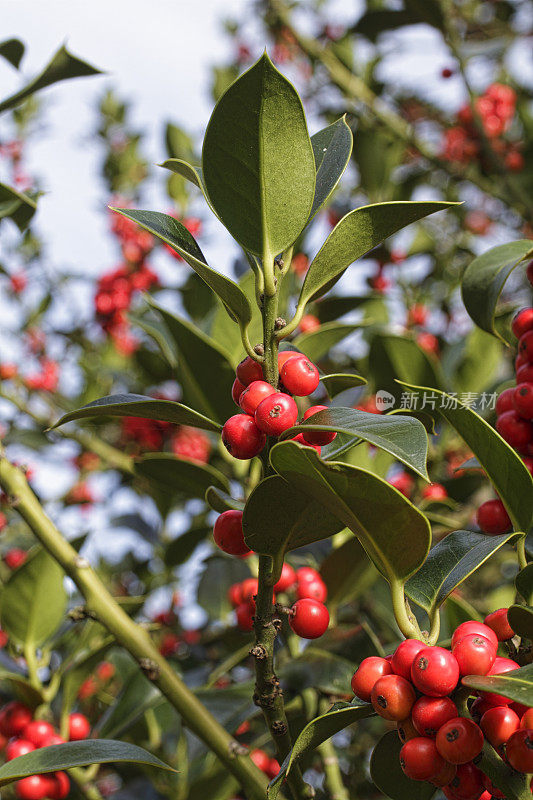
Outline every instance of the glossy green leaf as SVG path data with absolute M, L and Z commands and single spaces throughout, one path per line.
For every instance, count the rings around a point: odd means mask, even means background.
M 22 675 L 11 672 L 0 670 L 0 685 L 7 684 L 7 691 L 18 699 L 34 709 L 41 705 L 45 701 L 42 691 L 38 689 L 31 684 L 30 679 Z
M 517 573 L 515 580 L 515 584 L 516 588 L 520 594 L 527 603 L 531 604 L 533 600 L 533 563 L 531 563 Z
M 177 356 L 175 352 L 175 345 L 167 328 L 161 320 L 154 317 L 140 316 L 130 311 L 127 315 L 128 319 L 135 325 L 138 325 L 158 346 L 164 359 L 174 371 L 178 365 Z M 223 316 L 227 319 L 225 311 Z
M 206 492 L 205 499 L 212 509 L 220 513 L 229 510 L 243 510 L 244 506 L 244 502 L 234 498 L 230 495 L 220 490 L 213 486 L 209 486 Z
M 220 433 L 221 428 L 219 424 L 188 407 L 173 401 L 154 399 L 146 396 L 131 394 L 118 394 L 101 398 L 63 416 L 52 428 L 53 429 L 68 422 L 82 418 L 124 416 L 151 419 L 185 425 Z
M 426 465 L 428 449 L 428 439 L 426 431 L 421 422 L 413 417 L 404 416 L 399 414 L 391 415 L 381 415 L 345 407 L 331 407 L 316 414 L 284 432 L 281 438 L 290 438 L 307 429 L 333 431 L 343 434 L 357 437 L 389 452 L 424 478 L 429 481 Z
M 206 192 L 203 180 L 203 176 L 201 168 L 192 165 L 184 160 L 176 158 L 171 158 L 158 165 L 181 176 L 193 184 L 203 192 L 204 196 L 206 196 Z
M 212 532 L 212 528 L 207 526 L 203 526 L 186 531 L 171 541 L 165 547 L 163 559 L 167 567 L 176 567 L 186 562 L 191 557 L 195 550 L 200 544 L 208 539 Z
M 319 297 L 332 287 L 350 265 L 400 229 L 437 211 L 447 208 L 454 204 L 443 202 L 409 202 L 390 202 L 361 207 L 344 216 L 330 234 L 310 265 L 300 294 L 299 305 L 304 305 L 310 301 Z
M 332 322 L 319 326 L 321 327 L 307 333 L 299 334 L 292 342 L 295 348 L 299 350 L 312 360 L 317 361 L 328 353 L 332 348 L 354 332 L 362 327 L 361 323 L 353 324 Z
M 498 675 L 492 676 L 481 676 L 473 675 L 467 676 L 462 679 L 463 684 L 468 687 L 480 691 L 488 691 L 500 694 L 516 702 L 529 706 L 533 706 L 533 665 L 530 664 L 522 668 Z
M 316 167 L 316 181 L 315 192 L 309 220 L 313 218 L 331 195 L 345 170 L 350 158 L 353 144 L 353 136 L 344 116 L 337 121 L 313 135 L 311 141 Z
M 203 254 L 192 235 L 183 224 L 173 217 L 159 212 L 123 209 L 113 209 L 133 221 L 171 246 L 205 282 L 220 299 L 232 317 L 244 327 L 248 325 L 252 317 L 252 311 L 248 299 L 239 286 L 233 280 L 214 270 L 209 266 Z
M 210 201 L 217 214 L 230 233 L 245 249 L 262 256 L 265 251 L 273 257 L 294 242 L 305 226 L 312 207 L 315 189 L 315 161 L 301 101 L 295 89 L 273 65 L 265 53 L 255 64 L 232 84 L 217 103 L 208 125 L 203 144 L 202 163 L 204 179 Z
M 224 349 L 217 343 L 188 321 L 160 307 L 151 300 L 151 306 L 160 314 L 173 342 L 178 363 L 177 378 L 180 383 L 184 402 L 189 406 L 197 409 L 208 417 L 222 423 L 237 412 L 231 396 L 231 390 L 235 376 L 234 370 Z
M 161 693 L 153 683 L 147 679 L 140 670 L 136 670 L 133 674 L 129 675 L 121 691 L 107 711 L 98 723 L 98 737 L 110 738 L 121 736 L 150 708 L 161 699 Z
M 150 481 L 157 489 L 172 495 L 182 493 L 192 497 L 204 499 L 207 489 L 213 484 L 224 491 L 229 492 L 229 483 L 226 477 L 214 467 L 208 464 L 202 464 L 179 458 L 171 454 L 164 453 L 158 454 L 146 454 L 135 462 L 135 474 Z
M 322 324 L 339 320 L 343 316 L 360 307 L 366 305 L 369 301 L 369 296 L 339 295 L 329 295 L 319 300 L 313 308 L 313 312 L 318 318 Z
M 216 554 L 206 560 L 206 565 L 198 586 L 198 604 L 210 617 L 220 620 L 231 610 L 227 594 L 229 588 L 232 584 L 241 582 L 246 578 L 250 577 L 250 569 L 244 560 Z
M 404 404 L 404 388 L 398 385 L 396 379 L 433 387 L 444 388 L 444 377 L 437 361 L 421 348 L 413 338 L 381 332 L 371 339 L 368 361 L 368 372 L 376 390 L 388 392 L 395 398 L 396 402 L 394 408 L 398 411 Z
M 377 576 L 374 566 L 369 560 L 366 552 L 357 538 L 352 537 L 333 550 L 323 561 L 320 570 L 320 574 L 326 585 L 328 592 L 328 607 L 330 611 L 340 603 L 351 599 L 367 586 L 367 578 L 370 578 L 370 574 Z
M 511 627 L 515 633 L 522 637 L 533 641 L 533 608 L 527 606 L 513 605 L 508 608 L 508 620 Z
M 0 56 L 9 62 L 13 66 L 18 69 L 22 58 L 24 54 L 25 47 L 22 41 L 16 38 L 12 38 L 0 42 Z
M 0 183 L 0 221 L 5 218 L 10 218 L 16 224 L 20 231 L 23 231 L 28 225 L 36 210 L 37 206 L 35 200 L 27 195 L 5 184 Z
M 400 751 L 403 745 L 396 731 L 389 731 L 380 739 L 374 748 L 370 762 L 370 774 L 373 782 L 380 792 L 393 800 L 428 800 L 436 793 L 436 788 L 428 782 L 410 780 L 405 774 L 400 765 Z
M 405 383 L 407 387 L 419 393 L 425 391 L 437 396 L 435 410 L 427 409 L 428 413 L 442 415 L 459 434 L 474 454 L 492 482 L 506 508 L 517 531 L 529 531 L 533 520 L 533 478 L 518 455 L 502 438 L 495 429 L 474 411 L 456 399 L 437 390 Z
M 321 377 L 320 379 L 330 399 L 334 398 L 337 395 L 351 388 L 367 384 L 366 379 L 358 375 L 347 373 L 332 373 Z
M 42 72 L 22 89 L 0 103 L 0 113 L 16 107 L 32 94 L 46 87 L 63 80 L 73 78 L 100 74 L 101 71 L 81 60 L 69 52 L 63 45 L 54 55 Z
M 239 329 L 229 318 L 222 305 L 217 303 L 218 308 L 215 310 L 209 334 L 215 341 L 223 343 L 225 349 L 231 357 L 231 362 L 235 367 L 245 355 Z M 239 286 L 247 297 L 252 308 L 252 319 L 248 330 L 250 342 L 254 345 L 263 342 L 263 325 L 261 313 L 257 305 L 255 297 L 255 276 L 251 270 L 247 270 L 239 281 Z M 280 296 L 280 314 L 282 300 L 289 282 L 284 280 L 281 285 Z
M 67 596 L 64 587 L 64 572 L 55 560 L 44 550 L 39 549 L 20 567 L 12 573 L 5 585 L 0 598 L 0 627 L 19 643 L 26 643 L 31 647 L 38 647 L 53 635 L 63 621 L 66 612 Z
M 153 755 L 142 748 L 129 742 L 105 740 L 87 740 L 44 747 L 9 761 L 0 768 L 0 787 L 30 775 L 59 771 L 75 767 L 81 767 L 96 763 L 135 763 L 171 771 L 175 770 Z
M 269 785 L 267 795 L 270 800 L 276 800 L 284 779 L 290 772 L 292 767 L 307 753 L 315 749 L 322 743 L 350 725 L 375 713 L 371 705 L 355 701 L 351 703 L 345 703 L 341 702 L 334 704 L 330 710 L 309 722 L 304 728 L 294 743 L 292 750 L 282 764 L 279 774 Z
M 519 535 L 511 533 L 495 536 L 488 536 L 484 534 L 466 530 L 459 530 L 448 534 L 431 549 L 425 562 L 417 573 L 411 577 L 406 586 L 407 595 L 430 614 L 445 601 L 449 594 L 504 545 L 516 541 Z
M 347 695 L 346 687 L 350 685 L 354 670 L 353 661 L 328 651 L 310 643 L 297 657 L 291 659 L 280 667 L 279 673 L 281 680 L 291 689 L 299 693 L 308 688 L 312 688 L 326 695 Z
M 494 320 L 497 304 L 506 281 L 515 268 L 524 261 L 533 256 L 533 245 L 531 240 L 520 240 L 492 248 L 472 261 L 466 269 L 462 278 L 462 296 L 465 307 L 474 322 L 485 331 L 503 339 L 495 328 Z
M 292 442 L 283 442 L 274 446 L 271 451 L 271 461 L 274 468 L 286 481 L 337 518 L 357 536 L 368 554 L 385 577 L 389 580 L 406 581 L 425 561 L 429 549 L 431 537 L 429 522 L 400 492 L 371 473 L 345 464 L 332 462 L 324 463 L 313 449 L 299 446 Z
M 322 504 L 309 499 L 308 495 L 299 491 L 277 474 L 266 478 L 255 487 L 248 499 L 243 513 L 243 529 L 247 545 L 256 552 L 273 556 L 278 563 L 285 552 L 327 538 L 342 529 L 343 525 L 336 516 L 326 512 Z

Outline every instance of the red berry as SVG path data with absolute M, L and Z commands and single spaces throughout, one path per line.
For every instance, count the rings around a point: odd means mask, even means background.
M 240 396 L 239 405 L 246 414 L 253 416 L 259 404 L 267 397 L 275 393 L 274 386 L 263 380 L 258 380 L 251 383 L 245 388 Z
M 235 608 L 243 602 L 242 593 L 242 589 L 241 584 L 238 583 L 230 585 L 227 595 L 229 603 Z
M 510 530 L 512 523 L 506 509 L 501 500 L 498 498 L 486 502 L 480 505 L 477 511 L 477 522 L 481 530 L 485 533 L 491 535 L 497 535 L 502 534 Z
M 232 386 L 232 397 L 237 406 L 239 404 L 239 400 L 242 393 L 246 387 L 236 378 Z
M 461 675 L 487 675 L 491 668 L 496 658 L 496 649 L 492 643 L 484 637 L 477 634 L 472 634 L 463 638 L 453 647 L 452 652 L 458 664 Z
M 290 350 L 286 350 L 278 353 L 278 371 L 281 372 L 282 366 L 290 359 L 296 357 L 301 357 L 304 355 L 298 351 Z
M 289 622 L 292 629 L 300 638 L 311 639 L 318 638 L 324 634 L 329 624 L 329 613 L 326 607 L 322 602 L 308 598 L 304 598 L 297 601 L 292 608 L 292 614 L 289 618 Z
M 499 641 L 506 641 L 512 638 L 515 634 L 508 622 L 508 608 L 501 608 L 486 616 L 483 623 L 493 630 Z
M 249 603 L 254 602 L 254 598 L 257 594 L 258 590 L 258 582 L 257 578 L 246 578 L 241 584 L 241 594 L 242 602 L 246 602 Z
M 299 329 L 301 333 L 307 333 L 320 328 L 320 321 L 316 315 L 308 314 L 303 316 L 301 320 L 299 325 Z
M 464 764 L 474 759 L 482 750 L 484 741 L 482 731 L 475 722 L 467 718 L 457 717 L 445 723 L 439 730 L 436 739 L 437 749 L 444 759 L 455 764 Z
M 519 416 L 527 420 L 533 419 L 533 383 L 521 383 L 515 388 L 513 396 L 514 407 Z
M 483 773 L 471 762 L 458 765 L 456 769 L 456 774 L 450 782 L 450 786 L 456 799 L 460 800 L 471 800 L 479 798 L 483 790 Z
M 274 586 L 274 592 L 276 593 L 285 592 L 293 586 L 296 582 L 297 577 L 295 571 L 286 561 L 283 565 L 280 577 Z
M 227 510 L 218 516 L 215 522 L 213 534 L 215 542 L 222 551 L 229 554 L 242 557 L 248 555 L 251 551 L 245 543 L 242 526 L 242 519 L 243 515 L 242 511 L 236 510 Z
M 452 69 L 448 67 L 444 67 L 441 71 L 441 77 L 445 79 L 448 79 L 453 76 L 454 73 Z
M 423 497 L 430 500 L 437 501 L 446 499 L 448 495 L 447 491 L 444 486 L 438 483 L 435 483 L 428 486 L 424 487 L 422 494 Z
M 503 674 L 512 670 L 519 669 L 519 665 L 514 661 L 510 659 L 501 657 L 496 657 L 494 664 L 488 674 L 491 675 L 496 675 Z M 480 693 L 482 697 L 486 699 L 492 706 L 508 705 L 512 702 L 510 699 L 496 693 L 484 691 Z
M 246 387 L 252 382 L 258 380 L 263 380 L 264 378 L 261 364 L 253 359 L 249 356 L 248 356 L 240 362 L 236 369 L 236 376 L 240 383 Z
M 6 761 L 8 761 L 31 752 L 35 749 L 35 745 L 30 741 L 23 739 L 12 739 L 7 745 L 5 752 Z
M 49 795 L 50 800 L 65 800 L 70 791 L 70 780 L 67 774 L 62 771 L 52 773 L 51 779 L 52 787 L 49 791 Z
M 253 417 L 243 414 L 238 414 L 229 418 L 223 427 L 222 434 L 222 440 L 225 446 L 232 456 L 238 459 L 245 460 L 252 458 L 257 455 L 264 447 L 266 443 L 266 438 L 264 434 L 257 426 Z
M 8 737 L 15 736 L 19 736 L 26 727 L 31 721 L 33 717 L 31 710 L 25 705 L 17 701 L 12 701 L 2 708 L 0 716 L 0 733 Z
M 454 655 L 444 648 L 436 647 L 427 647 L 419 651 L 413 662 L 411 670 L 411 678 L 416 688 L 425 694 L 436 697 L 448 695 L 455 689 L 459 679 L 459 667 Z
M 77 712 L 69 714 L 69 741 L 80 741 L 88 738 L 91 728 L 89 721 L 85 715 Z
M 512 324 L 512 329 L 513 333 L 517 339 L 521 339 L 524 334 L 533 329 L 533 308 L 530 307 L 519 310 L 513 319 Z
M 304 429 L 302 435 L 306 443 L 313 445 L 326 445 L 333 441 L 337 435 L 336 432 L 322 431 L 312 431 Z M 303 419 L 306 420 L 319 412 L 328 410 L 328 406 L 317 405 L 309 408 L 304 414 Z
M 518 368 L 516 372 L 516 380 L 517 384 L 526 383 L 533 383 L 533 364 L 529 363 L 525 363 Z M 515 388 L 510 389 L 505 391 L 510 391 L 512 398 L 514 395 Z M 509 409 L 504 410 L 509 410 L 515 406 L 511 405 Z
M 528 420 L 521 418 L 516 411 L 512 410 L 503 413 L 497 420 L 496 424 L 496 428 L 498 432 L 506 442 L 516 449 L 522 449 L 528 445 L 533 439 L 533 424 Z
M 480 622 L 473 620 L 469 620 L 459 625 L 454 632 L 451 641 L 451 645 L 452 649 L 462 639 L 469 635 L 476 634 L 489 640 L 494 645 L 494 649 L 498 647 L 498 640 L 493 630 L 488 626 Z
M 457 772 L 457 768 L 456 765 L 451 764 L 448 762 L 444 761 L 444 766 L 437 774 L 432 777 L 431 781 L 435 786 L 440 787 L 445 787 L 452 782 Z M 444 788 L 443 791 L 447 791 Z
M 385 675 L 392 674 L 392 667 L 386 659 L 375 656 L 364 658 L 352 678 L 351 685 L 352 690 L 357 697 L 365 702 L 370 702 L 372 690 L 377 680 Z
M 439 773 L 444 768 L 444 760 L 439 753 L 433 740 L 423 737 L 418 737 L 409 740 L 403 746 L 400 752 L 400 763 L 403 771 L 408 778 L 421 781 L 431 780 L 431 778 Z
M 400 721 L 396 723 L 396 727 L 398 734 L 399 739 L 404 743 L 410 740 L 419 736 L 418 732 L 414 726 L 410 717 L 409 716 L 406 720 Z
M 296 436 L 291 438 L 291 440 L 296 442 L 304 446 L 311 447 L 316 450 L 320 456 L 321 450 L 321 446 L 317 445 L 312 445 L 307 442 L 304 438 L 303 434 L 301 433 Z
M 487 740 L 498 750 L 520 726 L 520 720 L 517 714 L 507 706 L 498 706 L 487 710 L 481 719 L 480 726 Z
M 14 570 L 23 565 L 27 558 L 27 552 L 19 548 L 13 548 L 6 552 L 3 558 L 5 563 L 10 569 Z
M 518 351 L 519 355 L 523 356 L 529 363 L 533 363 L 533 330 L 528 330 L 520 339 L 518 345 Z
M 327 599 L 327 588 L 324 582 L 318 574 L 314 580 L 306 581 L 302 581 L 298 580 L 296 591 L 298 599 L 303 599 L 308 598 L 316 600 L 322 603 Z
M 513 410 L 514 406 L 513 403 L 514 387 L 510 387 L 502 391 L 497 398 L 495 408 L 497 417 L 499 416 L 507 411 Z
M 265 773 L 269 770 L 271 760 L 267 753 L 261 749 L 255 749 L 250 751 L 250 757 L 253 762 L 258 769 Z
M 408 681 L 400 676 L 393 674 L 385 675 L 377 680 L 371 692 L 371 702 L 376 712 L 381 716 L 386 719 L 398 722 L 406 719 L 409 715 L 416 699 L 416 695 L 412 684 Z
M 306 396 L 314 392 L 318 385 L 319 381 L 319 372 L 315 365 L 304 356 L 294 359 L 289 359 L 283 366 L 280 373 L 282 382 L 287 391 L 296 396 Z
M 484 713 L 488 710 L 493 707 L 485 698 L 478 697 L 472 704 L 469 710 L 471 716 L 478 725 Z
M 49 790 L 53 788 L 53 784 L 49 777 L 44 775 L 32 775 L 17 781 L 15 785 L 15 791 L 20 800 L 41 800 L 49 794 Z
M 248 603 L 241 603 L 236 609 L 236 613 L 237 625 L 242 631 L 249 632 L 253 630 L 253 611 L 252 606 Z
M 426 737 L 435 738 L 439 729 L 444 723 L 457 716 L 457 709 L 454 702 L 448 697 L 431 697 L 424 695 L 415 702 L 411 713 L 411 717 L 414 725 L 419 734 Z
M 520 728 L 524 729 L 528 729 L 533 728 L 533 708 L 528 708 L 522 715 L 520 721 Z M 513 706 L 517 704 L 513 704 L 509 707 L 517 713 Z
M 278 436 L 296 423 L 298 415 L 298 409 L 293 398 L 286 394 L 281 392 L 275 392 L 260 402 L 255 412 L 255 422 L 258 428 L 266 434 L 270 436 Z
M 24 729 L 23 734 L 23 738 L 34 744 L 36 748 L 47 746 L 49 738 L 55 734 L 53 726 L 44 720 L 32 720 Z
M 511 735 L 506 744 L 506 756 L 509 763 L 514 769 L 520 772 L 528 773 L 533 772 L 533 729 L 520 729 Z
M 411 668 L 415 657 L 426 645 L 421 641 L 414 639 L 406 639 L 398 646 L 392 656 L 391 663 L 394 673 L 400 675 L 409 681 L 411 677 Z
M 415 483 L 412 477 L 407 472 L 403 471 L 391 478 L 388 482 L 395 488 L 405 496 L 409 498 L 414 488 Z

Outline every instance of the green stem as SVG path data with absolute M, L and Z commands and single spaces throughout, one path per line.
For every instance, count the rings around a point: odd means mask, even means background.
M 185 725 L 207 745 L 241 784 L 250 800 L 265 800 L 266 779 L 249 758 L 235 753 L 235 741 L 188 688 L 159 652 L 152 642 L 147 631 L 133 621 L 114 599 L 86 560 L 80 556 L 63 537 L 45 513 L 28 484 L 23 472 L 0 454 L 0 485 L 7 494 L 15 499 L 15 507 L 41 543 L 74 582 L 85 599 L 87 608 L 115 638 L 134 658 L 143 670 L 182 717 Z
M 326 787 L 328 800 L 350 800 L 348 791 L 344 784 L 343 779 L 334 745 L 330 738 L 320 744 L 317 748 L 323 763 Z M 321 701 L 319 708 L 319 713 L 325 713 L 329 707 L 329 702 Z
M 399 629 L 406 638 L 413 638 L 423 640 L 422 634 L 414 616 L 408 612 L 407 607 L 403 584 L 399 581 L 391 578 L 390 583 L 393 611 Z
M 519 569 L 521 570 L 528 566 L 528 562 L 526 552 L 525 540 L 525 536 L 521 536 L 523 537 L 517 542 L 517 553 Z

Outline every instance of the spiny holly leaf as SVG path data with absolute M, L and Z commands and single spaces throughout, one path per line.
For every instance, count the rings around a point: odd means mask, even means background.
M 183 224 L 171 216 L 159 212 L 123 209 L 113 209 L 136 223 L 171 246 L 205 282 L 220 299 L 233 319 L 238 321 L 244 329 L 250 323 L 252 316 L 252 310 L 248 299 L 239 286 L 234 281 L 210 267 L 193 236 Z
M 204 179 L 210 201 L 217 214 L 232 236 L 246 249 L 261 256 L 266 252 L 273 257 L 293 243 L 306 225 L 312 207 L 315 190 L 315 161 L 301 101 L 295 89 L 264 54 L 255 64 L 232 84 L 217 103 L 207 127 L 203 145 L 202 161 Z
M 283 781 L 293 767 L 303 755 L 315 749 L 325 741 L 340 731 L 359 720 L 370 716 L 375 713 L 371 705 L 355 701 L 351 703 L 338 702 L 331 709 L 309 722 L 297 738 L 291 751 L 284 761 L 277 776 L 269 785 L 267 793 L 269 800 L 276 800 Z
M 146 454 L 135 462 L 135 474 L 152 482 L 155 488 L 171 495 L 184 493 L 192 497 L 204 499 L 206 491 L 212 484 L 226 492 L 231 491 L 226 477 L 214 467 L 208 464 L 202 464 L 178 458 L 170 453 Z
M 394 800 L 430 800 L 436 790 L 434 786 L 428 782 L 410 780 L 405 774 L 400 765 L 400 751 L 403 745 L 396 731 L 389 731 L 379 740 L 372 753 L 370 764 L 370 775 L 375 786 L 384 794 Z
M 357 437 L 385 450 L 393 455 L 427 480 L 429 480 L 426 466 L 428 447 L 428 439 L 426 431 L 421 422 L 413 417 L 398 415 L 379 415 L 350 408 L 332 407 L 315 414 L 284 432 L 282 438 L 291 438 L 306 430 L 319 431 L 335 431 L 342 434 Z
M 318 298 L 333 286 L 350 265 L 400 229 L 437 211 L 450 207 L 453 203 L 439 202 L 389 202 L 361 207 L 344 216 L 330 234 L 314 259 L 307 273 L 300 295 L 298 306 L 303 307 L 311 300 Z
M 480 691 L 487 691 L 499 694 L 516 702 L 529 706 L 533 706 L 533 665 L 529 665 L 500 675 L 488 676 L 481 676 L 473 675 L 467 676 L 462 679 L 462 683 L 468 687 Z
M 350 158 L 353 144 L 352 132 L 344 116 L 327 127 L 319 131 L 310 138 L 316 166 L 316 184 L 313 202 L 309 218 L 310 222 L 331 195 L 345 170 Z
M 363 385 L 367 383 L 366 379 L 361 376 L 349 373 L 332 373 L 321 377 L 320 379 L 330 399 L 334 398 L 337 395 L 351 388 Z
M 507 510 L 516 530 L 528 533 L 533 520 L 533 479 L 523 462 L 517 454 L 489 424 L 473 410 L 458 400 L 438 390 L 422 386 L 417 386 L 401 382 L 412 391 L 432 393 L 437 399 L 434 410 L 430 408 L 424 409 L 433 416 L 440 415 L 446 419 L 463 439 L 472 451 L 492 482 Z
M 425 562 L 416 574 L 412 576 L 406 585 L 406 594 L 429 614 L 443 603 L 449 594 L 504 545 L 520 538 L 520 534 L 510 533 L 497 536 L 488 536 L 484 534 L 465 530 L 459 530 L 448 534 L 431 549 Z
M 472 261 L 464 272 L 462 280 L 462 295 L 464 304 L 470 316 L 477 325 L 485 331 L 505 341 L 495 328 L 494 320 L 497 304 L 506 281 L 515 268 L 527 259 L 533 257 L 533 244 L 531 240 L 520 240 L 492 248 Z
M 0 767 L 0 787 L 27 776 L 85 766 L 95 763 L 118 763 L 123 762 L 140 764 L 171 771 L 176 771 L 155 756 L 138 746 L 130 743 L 119 741 L 102 739 L 81 741 L 43 747 L 25 755 L 19 756 Z
M 101 398 L 63 416 L 50 428 L 53 429 L 71 421 L 84 418 L 118 416 L 136 417 L 169 422 L 181 425 L 185 425 L 220 433 L 221 425 L 188 407 L 173 401 L 155 399 L 145 396 L 133 394 L 117 394 Z
M 346 464 L 322 461 L 313 449 L 300 446 L 293 442 L 285 442 L 274 445 L 270 455 L 272 466 L 289 484 L 336 517 L 357 536 L 368 554 L 385 577 L 390 581 L 405 581 L 422 565 L 428 553 L 431 539 L 429 521 L 403 495 L 386 482 L 369 472 Z
M 63 45 L 54 55 L 50 61 L 39 75 L 22 89 L 0 103 L 0 113 L 16 107 L 32 94 L 46 87 L 63 80 L 78 77 L 100 74 L 101 71 L 76 57 L 69 52 Z

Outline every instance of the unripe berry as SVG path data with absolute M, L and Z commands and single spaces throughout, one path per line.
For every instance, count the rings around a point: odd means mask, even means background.
M 519 310 L 513 319 L 512 324 L 512 329 L 513 333 L 517 339 L 521 339 L 524 334 L 533 329 L 533 308 L 530 307 Z
M 251 553 L 251 551 L 245 543 L 242 526 L 242 511 L 236 510 L 228 510 L 219 515 L 215 523 L 213 534 L 215 542 L 220 549 L 228 554 L 242 557 Z
M 302 435 L 306 443 L 313 445 L 318 445 L 322 446 L 331 443 L 336 437 L 336 432 L 326 431 L 312 431 L 304 428 Z M 328 406 L 317 405 L 309 408 L 304 414 L 303 419 L 306 420 L 319 412 L 328 410 Z
M 392 667 L 386 659 L 375 656 L 364 658 L 352 678 L 351 685 L 352 690 L 357 697 L 365 702 L 370 702 L 372 691 L 377 680 L 385 675 L 392 674 Z
M 296 582 L 296 573 L 292 567 L 286 562 L 283 565 L 280 577 L 274 586 L 274 592 L 277 593 L 285 592 L 293 586 Z
M 510 765 L 517 771 L 527 773 L 533 772 L 533 729 L 521 729 L 512 734 L 507 742 L 505 750 L 507 759 Z
M 486 502 L 480 505 L 477 511 L 477 522 L 481 530 L 485 533 L 491 535 L 497 535 L 505 533 L 510 530 L 512 523 L 506 509 L 501 500 L 498 498 Z
M 415 702 L 411 712 L 411 717 L 414 725 L 420 736 L 435 738 L 439 729 L 444 723 L 457 716 L 457 708 L 452 700 L 448 697 L 432 697 L 424 695 Z
M 283 366 L 280 373 L 281 380 L 287 391 L 296 396 L 306 396 L 312 394 L 318 386 L 319 380 L 319 372 L 315 365 L 304 356 L 301 356 L 297 359 L 289 359 Z
M 497 419 L 496 426 L 497 431 L 508 444 L 517 449 L 522 449 L 528 445 L 533 439 L 533 424 L 528 420 L 523 419 L 518 415 L 516 411 L 512 410 L 504 413 Z
M 259 404 L 267 397 L 275 393 L 274 386 L 263 380 L 257 380 L 249 384 L 243 391 L 239 399 L 239 405 L 246 414 L 253 416 Z
M 459 666 L 461 676 L 470 675 L 487 675 L 491 668 L 496 658 L 496 649 L 493 644 L 487 639 L 477 634 L 472 634 L 463 638 L 453 647 L 452 652 Z
M 244 387 L 248 386 L 251 382 L 264 379 L 263 372 L 261 364 L 253 359 L 249 356 L 248 356 L 240 362 L 236 369 L 236 377 Z
M 324 634 L 329 624 L 329 613 L 325 605 L 318 601 L 312 599 L 304 598 L 296 602 L 292 608 L 292 613 L 289 619 L 289 623 L 293 631 L 302 638 L 309 639 L 313 639 L 318 638 Z
M 415 686 L 424 694 L 436 697 L 448 695 L 455 689 L 459 679 L 459 666 L 452 653 L 442 647 L 427 647 L 419 651 L 413 662 L 411 669 L 411 678 Z
M 501 608 L 486 616 L 484 620 L 484 624 L 493 630 L 499 641 L 507 641 L 512 638 L 515 634 L 508 622 L 508 608 Z
M 377 680 L 371 692 L 371 702 L 376 712 L 381 716 L 386 719 L 398 722 L 407 718 L 410 714 L 413 705 L 416 699 L 416 695 L 413 687 L 411 683 L 400 676 L 393 674 L 385 675 Z
M 520 720 L 517 714 L 507 706 L 498 706 L 487 710 L 481 719 L 480 726 L 487 740 L 498 750 L 520 726 Z
M 405 639 L 396 649 L 391 660 L 391 665 L 394 673 L 400 675 L 408 681 L 411 677 L 411 666 L 416 656 L 426 645 L 421 641 L 414 639 Z
M 261 401 L 255 412 L 255 422 L 258 428 L 264 433 L 270 436 L 278 436 L 296 423 L 298 415 L 298 409 L 294 400 L 289 395 L 279 392 L 275 392 Z
M 400 763 L 403 771 L 407 777 L 413 780 L 424 781 L 430 780 L 433 776 L 438 774 L 444 768 L 444 760 L 439 753 L 433 740 L 423 737 L 418 737 L 410 740 L 404 744 L 400 752 Z
M 245 460 L 252 458 L 257 455 L 264 447 L 266 443 L 266 439 L 265 435 L 257 426 L 253 417 L 243 414 L 238 414 L 229 418 L 223 427 L 222 434 L 222 440 L 225 446 L 232 456 L 238 459 Z
M 436 745 L 439 752 L 444 759 L 455 764 L 464 764 L 474 759 L 482 750 L 484 741 L 482 732 L 475 722 L 467 718 L 458 717 L 447 722 L 439 729 L 436 739 Z
M 513 399 L 515 411 L 524 419 L 529 420 L 533 419 L 533 383 L 521 383 L 514 389 Z

